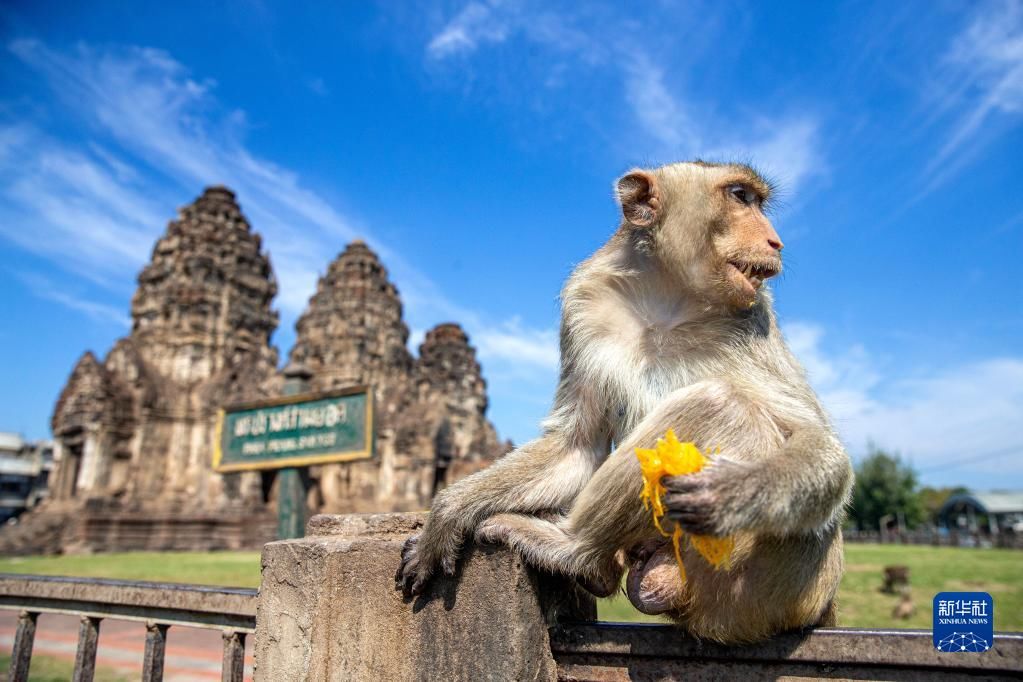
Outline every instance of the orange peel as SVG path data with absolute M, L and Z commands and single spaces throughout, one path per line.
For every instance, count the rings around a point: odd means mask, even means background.
M 686 534 L 677 522 L 670 533 L 663 528 L 661 521 L 666 512 L 662 498 L 668 492 L 661 479 L 666 476 L 690 475 L 703 469 L 710 460 L 711 452 L 703 453 L 691 442 L 680 442 L 673 430 L 669 428 L 664 438 L 658 439 L 653 449 L 636 448 L 635 452 L 640 464 L 643 478 L 643 489 L 640 496 L 645 508 L 651 511 L 653 525 L 663 536 L 671 538 L 676 559 L 683 581 L 687 578 L 680 548 L 683 538 L 715 569 L 729 569 L 735 539 L 729 537 L 720 537 Z

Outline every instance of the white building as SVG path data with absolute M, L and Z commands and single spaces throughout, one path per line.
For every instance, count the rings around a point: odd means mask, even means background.
M 34 507 L 47 496 L 49 478 L 54 466 L 54 449 L 51 441 L 27 442 L 17 433 L 0 432 L 0 523 L 4 523 L 19 516 L 23 512 Z
M 967 529 L 973 532 L 986 531 L 993 535 L 1003 531 L 1023 532 L 1023 491 L 992 491 L 988 492 L 975 492 L 953 495 L 944 503 L 938 515 L 942 524 L 949 528 Z

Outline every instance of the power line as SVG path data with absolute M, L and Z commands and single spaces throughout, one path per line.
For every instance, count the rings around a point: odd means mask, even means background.
M 976 461 L 996 459 L 1013 454 L 1023 454 L 1023 445 L 1017 445 L 977 454 L 967 458 L 962 458 L 950 463 L 926 469 L 923 469 L 917 472 L 922 474 L 953 469 Z

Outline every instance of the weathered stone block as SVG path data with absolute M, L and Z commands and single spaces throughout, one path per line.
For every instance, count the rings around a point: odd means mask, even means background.
M 540 574 L 525 565 L 515 553 L 503 548 L 469 547 L 460 565 L 458 577 L 437 579 L 424 596 L 409 600 L 394 588 L 394 577 L 404 539 L 422 526 L 426 514 L 314 516 L 305 538 L 265 545 L 255 647 L 255 680 L 555 680 L 555 664 L 550 652 L 548 626 L 559 620 L 592 619 L 596 612 L 593 600 L 569 581 Z

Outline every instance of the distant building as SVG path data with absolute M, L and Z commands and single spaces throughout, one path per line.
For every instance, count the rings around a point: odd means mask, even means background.
M 16 518 L 26 511 L 33 508 L 47 496 L 50 474 L 54 467 L 54 451 L 52 442 L 48 441 L 27 442 L 17 433 L 0 432 L 0 525 Z
M 953 495 L 944 504 L 938 514 L 939 524 L 950 529 L 995 534 L 1002 532 L 1023 532 L 1023 491 L 992 491 L 990 492 L 975 492 Z

